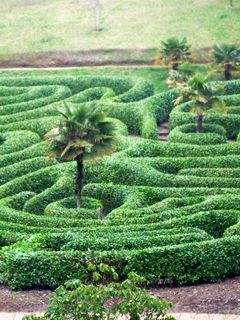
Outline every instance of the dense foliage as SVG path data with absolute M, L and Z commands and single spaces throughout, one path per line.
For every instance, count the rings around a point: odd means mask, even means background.
M 34 286 L 50 287 L 54 288 L 69 280 L 77 278 L 85 282 L 92 282 L 94 270 L 88 268 L 90 262 L 94 265 L 107 264 L 123 279 L 132 271 L 142 275 L 150 282 L 163 283 L 192 283 L 200 281 L 212 281 L 240 273 L 240 192 L 240 153 L 239 142 L 231 144 L 225 142 L 227 138 L 239 136 L 240 122 L 240 80 L 228 81 L 224 86 L 224 94 L 219 97 L 227 103 L 229 111 L 225 114 L 206 112 L 203 122 L 205 130 L 203 135 L 195 133 L 195 117 L 191 112 L 191 101 L 175 107 L 173 102 L 177 97 L 176 91 L 172 90 L 156 95 L 152 84 L 139 79 L 106 77 L 39 77 L 14 77 L 0 78 L 0 182 L 0 277 L 2 282 L 14 288 L 28 288 Z M 49 146 L 44 141 L 44 135 L 59 122 L 58 108 L 64 100 L 71 106 L 96 102 L 99 108 L 110 108 L 109 114 L 117 128 L 118 143 L 115 154 L 94 164 L 86 163 L 85 174 L 86 184 L 84 188 L 81 208 L 75 209 L 75 164 L 71 162 L 64 163 L 48 159 Z M 157 124 L 166 120 L 170 114 L 171 127 L 170 142 L 165 143 L 157 141 Z M 103 219 L 98 219 L 95 210 L 100 207 L 103 212 Z M 111 276 L 104 281 L 112 281 Z
M 83 104 L 75 105 L 70 107 L 65 103 L 63 111 L 59 111 L 62 116 L 57 127 L 50 130 L 45 136 L 50 148 L 49 157 L 63 161 L 76 161 L 76 188 L 77 208 L 81 208 L 81 199 L 84 182 L 84 161 L 91 161 L 105 156 L 106 155 L 110 155 L 114 152 L 116 143 L 115 134 L 115 126 L 114 121 L 107 120 L 107 110 L 105 111 L 100 108 L 94 103 L 90 104 Z
M 71 320 L 90 319 L 100 320 L 105 319 L 112 320 L 116 320 L 120 317 L 124 319 L 135 320 L 145 319 L 146 320 L 174 320 L 175 318 L 166 314 L 166 309 L 172 306 L 171 304 L 165 301 L 151 295 L 145 290 L 140 288 L 135 281 L 140 278 L 140 277 L 132 273 L 128 279 L 121 283 L 113 283 L 106 286 L 102 285 L 97 286 L 91 285 L 85 285 L 77 280 L 71 281 L 60 287 L 52 294 L 49 307 L 43 317 L 32 316 L 28 316 L 23 319 L 28 320 L 34 320 L 67 319 Z M 101 268 L 108 267 L 106 265 Z

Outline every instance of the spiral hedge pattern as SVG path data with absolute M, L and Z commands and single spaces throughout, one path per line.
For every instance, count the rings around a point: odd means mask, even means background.
M 156 95 L 151 83 L 139 79 L 106 77 L 40 77 L 14 77 L 0 78 L 0 245 L 0 280 L 14 288 L 28 288 L 34 286 L 55 287 L 69 279 L 78 278 L 90 282 L 93 276 L 88 264 L 98 265 L 105 263 L 111 266 L 124 278 L 131 271 L 141 274 L 150 282 L 163 283 L 193 283 L 199 281 L 213 281 L 228 276 L 240 274 L 240 148 L 238 142 L 231 144 L 226 143 L 226 137 L 237 136 L 240 130 L 240 106 L 240 80 L 226 83 L 223 99 L 229 104 L 230 113 L 221 116 L 214 114 L 207 115 L 205 128 L 211 133 L 201 136 L 194 133 L 194 117 L 188 112 L 190 103 L 174 108 L 173 101 L 176 97 L 174 90 Z M 95 164 L 87 163 L 86 168 L 86 180 L 82 209 L 76 209 L 74 195 L 75 163 L 61 163 L 47 158 L 48 145 L 44 142 L 43 135 L 59 122 L 58 109 L 64 100 L 70 104 L 89 103 L 96 100 L 103 108 L 107 105 L 111 108 L 110 117 L 114 118 L 118 129 L 118 141 L 117 152 L 111 157 L 107 157 Z M 171 125 L 175 128 L 170 135 L 172 142 L 165 143 L 157 141 L 157 124 L 167 119 L 170 113 Z M 103 210 L 104 220 L 97 219 L 96 208 Z M 138 133 L 142 138 L 129 136 L 129 132 Z

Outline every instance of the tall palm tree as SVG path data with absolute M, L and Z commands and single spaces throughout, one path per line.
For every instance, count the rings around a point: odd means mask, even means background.
M 219 64 L 224 66 L 224 72 L 225 80 L 231 80 L 232 76 L 232 69 L 236 62 L 240 62 L 240 48 L 238 48 L 234 45 L 224 44 L 221 45 L 217 44 L 213 46 L 213 55 L 215 62 Z
M 181 40 L 175 37 L 173 37 L 161 42 L 160 55 L 161 58 L 164 62 L 165 63 L 169 64 L 170 63 L 172 67 L 172 69 L 177 70 L 179 65 L 180 64 L 184 62 L 189 60 L 191 54 L 190 51 L 190 45 L 187 44 L 187 39 L 185 38 L 181 39 Z
M 203 132 L 203 117 L 206 112 L 210 109 L 217 113 L 227 113 L 227 108 L 225 102 L 215 95 L 222 93 L 224 86 L 220 84 L 212 84 L 210 81 L 212 76 L 198 73 L 192 77 L 185 83 L 180 84 L 177 89 L 179 96 L 176 100 L 174 100 L 175 105 L 178 105 L 184 102 L 191 101 L 193 102 L 191 112 L 196 115 L 197 124 L 196 128 L 196 132 L 200 133 Z
M 169 88 L 175 88 L 179 86 L 181 84 L 187 82 L 189 78 L 198 72 L 200 72 L 198 70 L 199 66 L 187 62 L 179 66 L 178 70 L 170 69 L 168 73 L 168 76 L 166 82 Z
M 58 127 L 53 129 L 49 132 L 45 136 L 51 147 L 50 157 L 56 158 L 65 161 L 71 161 L 75 160 L 77 165 L 76 185 L 77 203 L 77 208 L 80 208 L 81 204 L 81 198 L 84 181 L 84 160 L 93 160 L 97 158 L 112 154 L 115 148 L 116 140 L 114 123 L 109 119 L 106 118 L 107 112 L 99 109 L 95 103 L 81 105 L 74 106 L 64 105 L 64 110 L 60 113 L 62 116 Z

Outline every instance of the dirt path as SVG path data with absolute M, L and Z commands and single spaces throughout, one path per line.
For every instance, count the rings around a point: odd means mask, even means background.
M 57 67 L 68 67 L 91 66 L 116 65 L 118 66 L 125 65 L 153 65 L 154 61 L 153 57 L 155 57 L 157 50 L 155 49 L 143 50 L 119 49 L 105 50 L 97 49 L 95 50 L 78 50 L 80 51 L 62 50 L 48 51 L 48 52 L 13 54 L 8 56 L 7 58 L 0 61 L 0 68 L 14 68 L 25 67 L 27 68 L 32 67 L 36 68 Z
M 158 127 L 158 138 L 159 140 L 164 142 L 168 141 L 169 129 L 169 124 L 168 122 L 165 122 L 161 123 Z
M 172 301 L 175 305 L 171 311 L 175 313 L 183 313 L 188 312 L 197 313 L 220 314 L 227 314 L 240 315 L 240 277 L 236 277 L 224 281 L 211 284 L 203 284 L 195 286 L 186 286 L 175 288 L 171 288 L 167 287 L 165 288 L 151 289 L 150 292 L 158 297 Z M 14 292 L 3 286 L 0 286 L 0 312 L 41 312 L 46 311 L 51 291 L 47 290 L 32 290 L 21 292 Z
M 151 48 L 149 49 L 115 49 L 75 50 L 59 50 L 45 51 L 33 53 L 28 53 L 30 52 L 9 54 L 0 60 L 0 68 L 32 67 L 36 68 L 51 67 L 66 67 L 89 66 L 116 65 L 154 65 L 155 58 L 159 49 L 155 48 Z M 194 63 L 209 63 L 209 53 L 212 48 L 204 48 L 202 49 L 195 50 L 194 55 Z
M 172 313 L 171 315 L 175 317 L 176 320 L 240 320 L 240 316 L 234 315 L 211 314 L 205 314 L 185 313 Z M 3 320 L 22 320 L 23 316 L 28 315 L 25 313 L 0 313 L 0 319 Z M 119 318 L 119 320 L 126 320 L 126 318 Z M 36 314 L 40 316 L 43 314 Z
M 150 290 L 151 293 L 161 298 L 169 300 L 173 302 L 176 306 L 171 310 L 174 312 L 182 312 L 209 313 L 229 314 L 233 314 L 240 315 L 240 277 L 236 277 L 224 281 L 211 284 L 203 284 L 195 286 L 187 286 L 176 288 L 163 288 Z

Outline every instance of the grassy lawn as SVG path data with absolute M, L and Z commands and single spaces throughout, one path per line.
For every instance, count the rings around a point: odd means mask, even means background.
M 147 80 L 151 80 L 155 86 L 156 92 L 160 92 L 167 89 L 165 82 L 167 71 L 165 68 L 155 67 L 119 67 L 108 66 L 104 67 L 91 67 L 73 68 L 51 69 L 12 69 L 6 70 L 0 69 L 0 76 L 7 76 L 11 74 L 11 76 L 23 76 L 32 75 L 36 76 L 47 75 L 87 75 L 110 76 L 122 76 L 141 77 Z
M 156 53 L 152 49 L 157 48 L 162 40 L 175 35 L 181 37 L 186 36 L 195 49 L 211 47 L 214 42 L 239 42 L 240 25 L 239 21 L 240 9 L 240 2 L 235 0 L 235 6 L 231 8 L 228 0 L 187 0 L 183 1 L 175 0 L 102 0 L 102 31 L 98 33 L 93 31 L 94 23 L 94 12 L 91 6 L 93 1 L 89 0 L 9 0 L 0 2 L 0 59 L 6 59 L 15 54 L 28 53 L 32 54 L 49 51 L 66 50 L 74 51 L 81 50 L 108 50 L 111 58 L 111 49 L 133 49 L 137 51 L 145 50 L 151 55 Z M 121 60 L 128 60 L 128 53 L 124 51 Z M 144 53 L 139 53 L 145 58 Z

